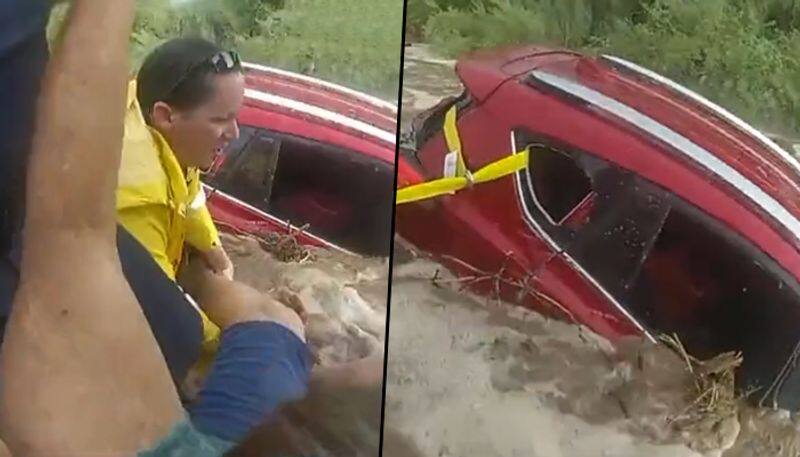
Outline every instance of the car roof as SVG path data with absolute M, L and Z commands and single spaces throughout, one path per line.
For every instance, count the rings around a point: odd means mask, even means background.
M 689 157 L 691 163 L 713 174 L 739 192 L 741 197 L 749 199 L 796 236 L 800 236 L 800 165 L 797 160 L 760 132 L 725 110 L 686 88 L 642 67 L 613 56 L 588 56 L 568 50 L 534 46 L 524 46 L 483 51 L 469 55 L 459 61 L 457 71 L 468 91 L 479 102 L 484 101 L 504 84 L 516 84 L 523 90 L 529 90 L 532 85 L 542 90 L 554 90 L 565 95 L 564 102 L 583 104 L 608 116 L 621 128 L 634 129 L 661 144 L 665 153 L 672 148 Z
M 314 127 L 308 129 L 308 137 L 352 147 L 352 143 L 372 143 L 371 151 L 377 149 L 385 150 L 378 154 L 383 160 L 394 162 L 394 152 L 396 140 L 397 108 L 394 104 L 343 86 L 300 74 L 261 65 L 244 63 L 246 81 L 244 119 L 246 123 L 259 127 L 276 129 L 275 116 L 290 120 L 299 120 Z M 337 141 L 335 137 L 340 137 L 343 141 Z M 353 138 L 343 139 L 348 136 Z

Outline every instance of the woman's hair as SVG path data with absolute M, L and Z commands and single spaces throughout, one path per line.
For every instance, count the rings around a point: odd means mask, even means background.
M 226 457 L 296 457 L 303 456 L 326 457 L 378 457 L 380 444 L 382 391 L 379 385 L 368 388 L 326 388 L 321 386 L 315 389 L 313 384 L 307 397 L 297 402 L 288 404 L 280 410 L 274 419 L 264 423 L 255 430 Z M 388 454 L 400 457 L 418 457 L 422 455 L 413 445 L 394 431 L 387 431 L 386 444 L 391 445 L 395 452 Z M 397 449 L 403 449 L 403 453 L 396 453 Z
M 241 68 L 238 64 L 230 68 L 219 71 L 210 65 L 202 65 L 223 50 L 215 44 L 200 38 L 179 38 L 168 41 L 157 48 L 147 56 L 137 76 L 137 97 L 145 119 L 149 124 L 153 108 L 156 102 L 161 101 L 181 110 L 191 110 L 203 104 L 211 97 L 214 89 L 212 75 L 241 72 Z

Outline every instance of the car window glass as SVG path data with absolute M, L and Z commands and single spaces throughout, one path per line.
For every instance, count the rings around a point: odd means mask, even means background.
M 233 155 L 227 158 L 223 171 L 219 176 L 217 187 L 232 196 L 264 211 L 269 211 L 272 189 L 274 181 L 275 170 L 281 148 L 280 140 L 265 133 L 259 133 L 250 140 L 238 155 Z
M 669 202 L 663 192 L 633 174 L 610 165 L 593 176 L 593 187 L 597 197 L 589 222 L 578 230 L 574 240 L 566 247 L 566 251 L 607 290 L 617 297 L 626 296 L 658 234 L 669 211 Z
M 550 148 L 542 146 L 531 147 L 531 162 L 535 165 L 528 168 L 529 176 L 533 185 L 534 195 L 543 212 L 547 215 L 551 224 L 556 225 L 560 224 L 592 190 L 590 179 L 586 174 L 570 156 Z
M 553 146 L 571 160 L 590 179 L 592 203 L 586 222 L 573 230 L 551 222 L 542 214 L 548 206 L 546 197 L 542 194 L 543 206 L 534 199 L 536 172 L 530 170 L 519 174 L 521 194 L 529 216 L 553 239 L 557 246 L 652 334 L 676 334 L 692 355 L 706 358 L 728 351 L 742 351 L 745 363 L 737 374 L 737 380 L 746 390 L 771 384 L 800 342 L 800 283 L 766 253 L 733 229 L 680 197 L 637 174 L 588 153 Z M 778 395 L 785 406 L 800 407 L 800 374 L 787 381 Z M 567 192 L 569 204 L 578 200 L 577 193 Z M 531 167 L 537 166 L 535 152 Z M 530 140 L 522 144 L 536 144 Z
M 207 183 L 215 187 L 218 185 L 218 181 L 221 175 L 225 173 L 226 168 L 226 164 L 230 164 L 241 152 L 253 136 L 256 131 L 254 127 L 243 125 L 239 125 L 239 136 L 228 144 L 228 145 L 219 157 L 216 159 L 208 172 L 204 174 L 203 180 Z M 231 162 L 227 161 L 231 158 Z
M 469 103 L 469 96 L 468 92 L 464 91 L 458 96 L 453 96 L 447 97 L 438 102 L 435 106 L 422 113 L 412 121 L 412 128 L 415 133 L 416 144 L 420 146 L 437 134 L 441 133 L 443 127 L 445 115 L 450 108 L 454 105 L 458 105 L 459 109 L 465 106 Z
M 213 178 L 213 185 L 218 189 L 248 204 L 296 226 L 307 226 L 306 230 L 344 248 L 367 255 L 387 256 L 390 244 L 394 170 L 391 164 L 355 151 L 296 136 L 259 129 L 255 131 L 243 132 L 236 145 L 231 145 L 222 168 Z
M 251 126 L 243 125 L 239 125 L 239 136 L 228 144 L 224 153 L 229 156 L 234 156 L 243 149 L 257 131 L 257 129 Z
M 528 169 L 520 176 L 523 201 L 530 216 L 555 244 L 557 250 L 567 254 L 606 290 L 616 297 L 626 296 L 669 211 L 669 205 L 663 192 L 624 169 L 588 153 L 541 141 L 525 141 L 530 147 L 531 159 Z M 571 217 L 576 213 L 580 213 L 578 217 Z
M 388 254 L 391 236 L 391 217 L 393 197 L 393 166 L 379 159 L 351 150 L 291 135 L 281 135 L 282 146 L 272 193 L 270 213 L 297 226 L 308 225 L 308 231 L 347 249 L 364 254 L 384 256 Z

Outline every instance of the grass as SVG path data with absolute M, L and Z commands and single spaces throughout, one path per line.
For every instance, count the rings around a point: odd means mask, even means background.
M 332 81 L 393 101 L 397 98 L 400 70 L 403 3 L 399 0 L 294 0 L 288 3 L 281 0 L 149 0 L 138 2 L 137 18 L 131 40 L 131 67 L 134 72 L 149 52 L 169 38 L 184 36 L 202 36 L 227 48 L 237 49 L 245 60 L 304 73 Z M 54 37 L 64 20 L 67 5 L 60 5 L 54 10 L 48 34 Z
M 389 100 L 396 100 L 399 82 L 402 32 L 402 2 L 397 0 L 293 0 L 271 18 L 272 22 L 268 34 L 237 40 L 237 47 L 246 58 L 271 64 L 295 71 L 305 72 L 371 93 Z
M 610 53 L 638 63 L 676 80 L 735 112 L 750 122 L 768 131 L 796 137 L 800 135 L 800 2 L 784 0 L 475 0 L 453 6 L 454 0 L 410 0 L 408 16 L 415 22 L 410 26 L 437 50 L 448 56 L 455 56 L 470 50 L 514 43 L 542 43 L 566 47 L 590 53 Z

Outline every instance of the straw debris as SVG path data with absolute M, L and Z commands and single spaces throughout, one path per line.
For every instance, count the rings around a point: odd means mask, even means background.
M 738 413 L 741 397 L 735 391 L 735 371 L 742 363 L 743 359 L 740 352 L 725 352 L 707 360 L 699 360 L 688 353 L 678 337 L 678 335 L 660 335 L 661 342 L 676 353 L 684 362 L 688 371 L 692 376 L 692 384 L 688 397 L 688 405 L 679 413 L 669 418 L 667 422 L 684 435 L 706 435 L 709 431 L 731 426 L 738 433 Z
M 223 226 L 235 234 L 256 240 L 264 251 L 271 253 L 275 258 L 281 262 L 290 263 L 304 263 L 310 261 L 314 261 L 316 257 L 313 251 L 298 241 L 298 238 L 308 229 L 309 223 L 297 228 L 292 227 L 290 223 L 286 224 L 286 233 L 272 232 L 252 233 L 246 232 L 231 225 L 217 222 L 219 226 Z
M 270 253 L 277 259 L 282 262 L 292 262 L 301 263 L 315 259 L 313 252 L 307 247 L 301 244 L 297 238 L 307 230 L 310 225 L 307 224 L 296 229 L 287 224 L 287 233 L 269 232 L 261 236 L 257 236 L 258 241 L 264 250 Z

